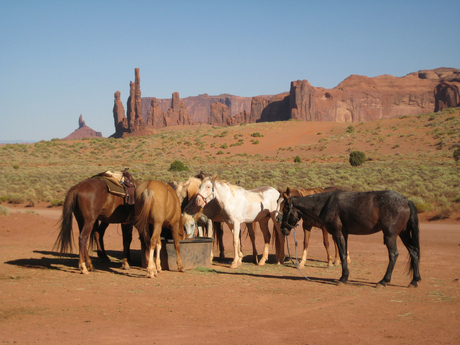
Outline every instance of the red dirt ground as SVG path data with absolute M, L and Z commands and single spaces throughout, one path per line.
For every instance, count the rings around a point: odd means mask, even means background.
M 349 237 L 349 246 L 351 258 L 350 281 L 346 286 L 334 286 L 341 272 L 339 267 L 327 269 L 320 231 L 313 229 L 308 262 L 303 272 L 314 281 L 307 281 L 291 263 L 279 266 L 270 263 L 261 268 L 250 263 L 251 246 L 244 235 L 245 262 L 236 270 L 229 269 L 230 261 L 217 261 L 207 270 L 198 269 L 185 272 L 164 271 L 154 279 L 147 278 L 145 269 L 140 268 L 139 244 L 136 239 L 132 245 L 135 264 L 129 272 L 121 270 L 122 241 L 120 227 L 112 224 L 106 232 L 106 247 L 111 260 L 109 264 L 99 263 L 93 254 L 96 271 L 84 276 L 77 269 L 77 258 L 60 259 L 52 248 L 58 232 L 56 224 L 61 209 L 39 207 L 28 209 L 9 207 L 11 216 L 0 216 L 0 339 L 3 344 L 124 344 L 128 343 L 173 344 L 436 344 L 460 344 L 460 222 L 454 219 L 446 223 L 421 221 L 421 270 L 422 280 L 417 289 L 407 289 L 410 279 L 405 272 L 408 255 L 402 243 L 398 242 L 400 255 L 390 285 L 383 289 L 374 288 L 376 282 L 382 278 L 388 261 L 381 234 Z M 229 230 L 225 229 L 226 257 L 233 257 Z M 297 254 L 300 258 L 303 235 L 299 231 L 296 236 L 298 241 Z M 262 234 L 257 230 L 258 251 L 262 251 Z M 293 233 L 289 239 L 291 255 L 295 254 Z

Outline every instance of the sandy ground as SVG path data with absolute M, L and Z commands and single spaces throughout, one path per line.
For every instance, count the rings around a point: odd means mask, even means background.
M 184 273 L 164 271 L 154 279 L 147 278 L 145 270 L 140 267 L 139 241 L 133 241 L 134 266 L 128 271 L 121 270 L 122 245 L 120 225 L 110 225 L 105 238 L 111 263 L 99 263 L 93 252 L 96 271 L 86 275 L 79 274 L 76 254 L 67 259 L 59 258 L 53 248 L 58 229 L 56 223 L 60 214 L 60 208 L 10 208 L 11 216 L 0 216 L 0 343 L 37 344 L 124 344 L 128 343 L 173 344 L 460 344 L 460 222 L 421 222 L 421 270 L 422 280 L 417 289 L 408 289 L 410 277 L 406 275 L 407 249 L 398 241 L 400 255 L 390 285 L 383 289 L 375 289 L 375 285 L 383 276 L 388 260 L 381 234 L 349 237 L 351 261 L 349 285 L 339 287 L 335 285 L 341 271 L 339 267 L 327 268 L 321 234 L 318 229 L 313 229 L 307 265 L 302 272 L 313 280 L 308 282 L 290 262 L 279 266 L 272 263 L 259 267 L 251 263 L 251 248 L 248 238 L 243 234 L 245 261 L 237 270 L 231 270 L 232 244 L 229 230 L 225 229 L 226 260 L 217 260 L 207 269 L 188 270 Z M 296 249 L 293 233 L 289 238 L 291 256 L 301 256 L 303 234 L 297 231 L 296 237 L 298 244 Z M 256 230 L 258 251 L 262 253 L 262 234 Z

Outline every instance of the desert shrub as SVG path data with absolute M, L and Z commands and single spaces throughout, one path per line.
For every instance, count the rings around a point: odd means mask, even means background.
M 221 145 L 222 150 L 223 149 L 227 149 L 228 147 L 227 143 L 223 143 L 225 144 Z
M 63 206 L 64 202 L 64 200 L 53 199 L 50 204 L 51 204 L 51 207 L 54 207 Z
M 351 125 L 347 127 L 346 132 L 347 133 L 353 133 L 355 131 L 355 127 L 352 125 Z
M 415 205 L 418 213 L 420 213 L 427 212 L 431 210 L 431 207 L 427 204 L 425 202 L 421 197 L 411 197 L 407 199 L 411 200 Z
M 225 153 L 221 150 L 220 150 L 215 154 L 220 155 L 224 154 Z
M 454 150 L 453 153 L 453 157 L 456 162 L 458 162 L 460 159 L 460 148 L 458 148 Z
M 265 137 L 259 132 L 255 132 L 250 135 L 253 137 Z
M 453 211 L 450 207 L 443 206 L 431 219 L 433 220 L 446 219 L 450 217 L 452 215 Z
M 259 140 L 255 140 L 253 139 L 251 140 L 252 144 L 256 145 L 259 144 Z
M 359 166 L 363 164 L 366 160 L 366 157 L 364 152 L 360 151 L 353 151 L 350 153 L 349 160 L 350 164 L 353 166 Z
M 178 160 L 177 160 L 172 163 L 171 164 L 169 169 L 167 170 L 170 171 L 187 171 L 190 169 L 185 164 Z
M 297 163 L 301 163 L 302 161 L 300 157 L 299 156 L 295 156 L 294 158 L 294 162 Z
M 5 206 L 0 205 L 0 216 L 9 216 L 10 214 L 9 208 Z
M 8 202 L 14 204 L 21 204 L 25 202 L 26 201 L 24 197 L 24 196 L 14 193 L 16 194 L 10 194 L 8 197 Z

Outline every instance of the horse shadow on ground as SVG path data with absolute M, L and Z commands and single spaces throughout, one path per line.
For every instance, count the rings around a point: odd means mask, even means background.
M 35 253 L 45 255 L 40 258 L 25 258 L 7 261 L 3 263 L 24 268 L 41 269 L 45 269 L 63 271 L 71 273 L 76 273 L 80 274 L 78 267 L 79 254 L 68 254 L 62 255 L 58 252 L 50 251 L 32 251 Z M 122 275 L 136 276 L 128 273 L 130 271 L 121 269 L 122 261 L 122 252 L 116 251 L 106 251 L 106 253 L 109 257 L 109 260 L 102 260 L 96 256 L 92 256 L 91 260 L 94 267 L 94 271 L 112 273 Z M 140 250 L 131 250 L 131 259 L 129 263 L 132 268 L 137 268 L 142 269 Z
M 300 271 L 296 265 L 296 257 L 292 258 L 286 258 L 283 264 L 284 267 L 299 271 L 299 276 L 287 275 L 275 275 L 265 274 L 246 272 L 242 272 L 237 269 L 229 271 L 213 270 L 213 273 L 225 275 L 243 276 L 272 279 L 277 279 L 297 281 L 304 281 L 307 283 L 313 283 L 336 286 L 338 285 L 338 278 L 324 278 L 308 276 L 309 275 L 304 276 L 305 271 Z M 312 259 L 308 259 L 304 269 L 312 268 L 321 269 L 333 272 L 334 268 L 328 267 L 326 262 L 324 261 Z M 346 285 L 348 286 L 367 287 L 375 288 L 378 283 L 365 280 L 355 279 L 349 279 Z M 226 265 L 230 265 L 234 258 L 224 258 L 214 257 L 213 264 L 222 267 L 222 264 Z M 255 266 L 252 255 L 247 255 L 243 257 L 243 263 L 254 264 Z M 275 255 L 270 255 L 266 265 L 276 265 L 276 259 Z M 406 286 L 389 283 L 387 286 L 400 287 L 404 287 Z M 334 266 L 341 271 L 341 266 Z M 297 262 L 301 262 L 299 258 L 297 258 Z M 320 266 L 317 264 L 324 264 Z M 212 265 L 210 269 L 212 270 Z
M 37 269 L 57 270 L 76 274 L 80 274 L 78 267 L 78 254 L 67 254 L 63 257 L 59 252 L 49 251 L 32 251 L 34 253 L 46 255 L 40 258 L 27 258 L 12 260 L 4 262 L 5 264 L 12 265 L 24 268 Z M 129 277 L 145 279 L 145 275 L 138 272 L 143 270 L 141 262 L 141 250 L 131 250 L 131 258 L 130 265 L 133 270 L 121 270 L 123 252 L 117 251 L 105 251 L 109 257 L 110 261 L 102 260 L 95 256 L 91 257 L 95 272 L 104 272 Z M 332 278 L 323 278 L 308 276 L 304 277 L 300 271 L 299 276 L 287 275 L 276 275 L 247 272 L 243 272 L 238 269 L 225 271 L 220 269 L 231 264 L 233 258 L 227 257 L 222 258 L 214 256 L 213 265 L 220 268 L 213 270 L 212 266 L 208 267 L 215 274 L 231 276 L 243 276 L 257 278 L 286 280 L 320 284 L 325 285 L 337 285 L 338 279 Z M 347 285 L 362 287 L 370 287 L 375 288 L 378 283 L 363 280 L 349 279 Z M 248 255 L 243 258 L 244 263 L 252 264 L 256 267 L 252 255 Z M 266 265 L 275 265 L 276 260 L 274 255 L 270 255 Z M 295 265 L 291 266 L 286 265 L 289 259 L 284 262 L 285 267 L 298 270 Z M 324 262 L 320 260 L 307 260 L 307 264 L 311 261 L 315 262 L 315 264 Z M 389 283 L 387 286 L 400 287 L 404 286 Z M 331 269 L 324 266 L 325 271 Z M 314 268 L 322 268 L 315 265 Z

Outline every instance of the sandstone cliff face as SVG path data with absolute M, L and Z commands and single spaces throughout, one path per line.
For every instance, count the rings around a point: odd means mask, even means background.
M 185 103 L 180 100 L 178 92 L 174 92 L 172 96 L 171 106 L 163 115 L 164 122 L 164 126 L 184 125 L 188 125 L 193 124 L 193 122 L 190 117 L 188 113 L 186 108 Z
M 136 80 L 131 86 L 130 97 L 128 101 L 128 127 L 122 115 L 124 111 L 116 92 L 115 96 L 114 115 L 116 132 L 114 136 L 123 136 L 123 131 L 132 132 L 145 125 L 157 128 L 165 126 L 203 122 L 219 125 L 233 125 L 245 122 L 283 121 L 293 119 L 308 121 L 360 122 L 397 117 L 404 115 L 413 115 L 440 110 L 446 107 L 460 106 L 460 70 L 451 68 L 440 68 L 432 70 L 423 70 L 400 77 L 385 75 L 372 78 L 356 75 L 348 77 L 333 89 L 314 87 L 306 80 L 292 81 L 289 92 L 271 96 L 241 97 L 225 94 L 217 96 L 202 95 L 180 99 L 178 93 L 173 94 L 172 100 L 140 97 L 139 69 L 136 69 Z

